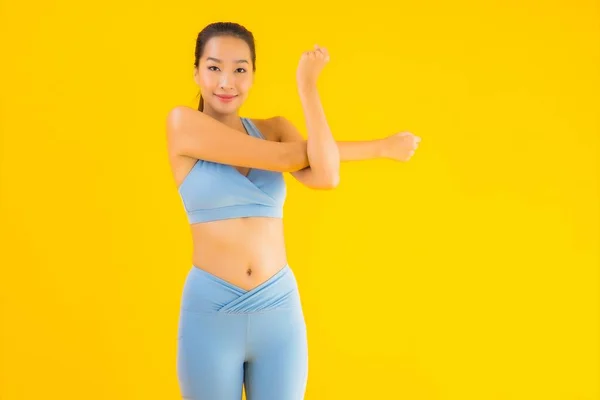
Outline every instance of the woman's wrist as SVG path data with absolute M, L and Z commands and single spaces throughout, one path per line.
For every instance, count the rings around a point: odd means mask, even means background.
M 301 81 L 303 82 L 299 82 L 297 88 L 300 95 L 300 96 L 313 94 L 314 93 L 318 91 L 317 85 L 316 82 L 308 81 Z
M 377 139 L 374 141 L 376 146 L 375 147 L 375 158 L 389 158 L 388 146 L 388 142 L 385 137 L 380 139 Z

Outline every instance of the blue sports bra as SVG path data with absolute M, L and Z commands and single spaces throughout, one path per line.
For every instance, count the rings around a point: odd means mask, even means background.
M 197 223 L 225 219 L 256 216 L 280 218 L 283 216 L 283 207 L 286 196 L 286 185 L 281 172 L 251 168 L 247 176 L 242 175 L 234 166 L 198 159 L 178 188 L 189 223 Z M 250 118 L 240 118 L 248 134 L 258 138 L 265 139 Z

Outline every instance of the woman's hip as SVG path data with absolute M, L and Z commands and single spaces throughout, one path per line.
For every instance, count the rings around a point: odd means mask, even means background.
M 183 288 L 180 307 L 182 312 L 187 312 L 207 314 L 247 314 L 301 310 L 300 296 L 295 276 L 289 265 L 286 265 L 266 280 L 251 289 L 247 290 L 196 266 L 192 265 L 187 275 Z

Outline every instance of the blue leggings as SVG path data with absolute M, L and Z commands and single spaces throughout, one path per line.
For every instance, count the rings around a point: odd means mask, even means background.
M 201 400 L 240 400 L 242 396 L 242 385 L 244 385 L 247 400 L 300 400 L 304 398 L 308 373 L 308 357 L 306 328 L 296 280 L 288 264 L 269 279 L 253 289 L 247 291 L 193 265 L 187 276 L 183 289 L 178 330 L 177 372 L 182 399 Z

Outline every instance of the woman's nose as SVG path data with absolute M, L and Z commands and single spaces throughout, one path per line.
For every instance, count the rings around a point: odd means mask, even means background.
M 224 88 L 230 86 L 232 82 L 232 81 L 231 77 L 228 74 L 224 73 L 220 75 L 219 86 Z

